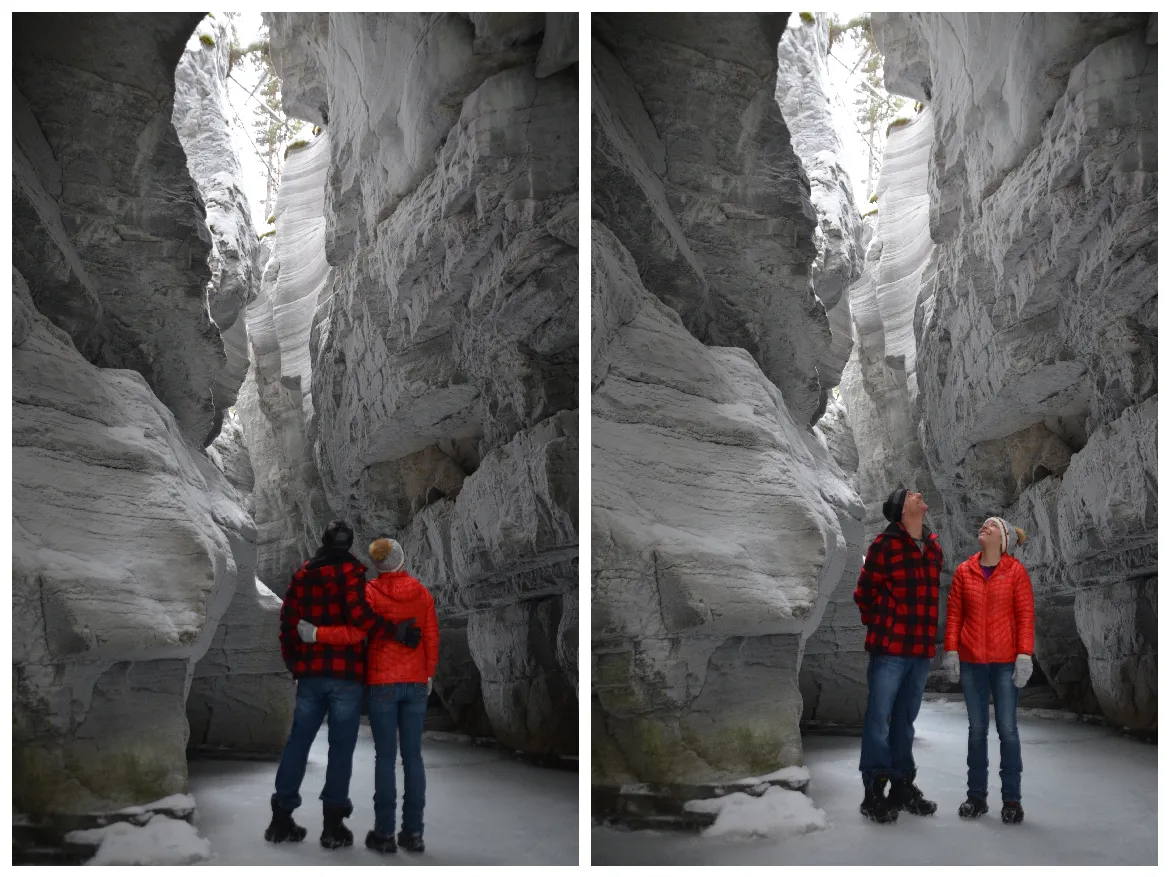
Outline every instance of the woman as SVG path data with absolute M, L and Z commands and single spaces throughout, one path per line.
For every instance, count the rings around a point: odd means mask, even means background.
M 369 544 L 369 554 L 380 575 L 366 584 L 366 600 L 376 613 L 393 621 L 416 619 L 423 633 L 420 647 L 414 650 L 390 638 L 377 636 L 368 645 L 366 681 L 369 717 L 376 748 L 375 779 L 375 827 L 366 837 L 366 846 L 382 853 L 394 853 L 399 846 L 409 852 L 423 852 L 423 811 L 425 803 L 425 777 L 421 746 L 426 707 L 438 658 L 438 626 L 433 597 L 421 583 L 403 569 L 406 560 L 400 543 L 384 537 Z M 303 620 L 297 627 L 303 640 L 333 644 L 358 643 L 366 634 L 349 626 L 316 627 Z M 402 751 L 404 786 L 402 825 L 396 843 L 394 834 L 396 801 L 395 768 L 399 743 Z
M 1032 672 L 1032 654 L 1034 647 L 1034 606 L 1032 586 L 1025 568 L 1011 553 L 1026 537 L 1024 531 L 995 516 L 984 522 L 977 537 L 982 551 L 966 559 L 955 571 L 947 602 L 944 668 L 952 682 L 961 681 L 969 719 L 968 758 L 968 798 L 958 809 L 961 818 L 976 818 L 987 813 L 989 698 L 994 698 L 995 719 L 1000 745 L 1000 774 L 1003 805 L 1000 816 L 1005 824 L 1022 823 L 1024 814 L 1021 804 L 1021 748 L 1017 722 L 1018 689 L 1025 685 Z

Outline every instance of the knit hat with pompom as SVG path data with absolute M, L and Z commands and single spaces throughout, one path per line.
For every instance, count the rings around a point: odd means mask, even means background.
M 369 554 L 379 572 L 393 572 L 400 571 L 405 563 L 405 557 L 403 549 L 397 541 L 384 537 L 373 541 L 369 547 Z
M 1001 554 L 1012 554 L 1017 547 L 1027 540 L 1026 533 L 1021 528 L 1010 525 L 1006 520 L 1000 517 L 990 517 L 985 523 L 993 523 L 1000 532 Z

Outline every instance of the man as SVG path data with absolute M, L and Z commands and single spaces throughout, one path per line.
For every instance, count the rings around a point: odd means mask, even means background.
M 353 835 L 341 821 L 352 814 L 352 804 L 348 796 L 353 756 L 359 729 L 366 669 L 366 641 L 349 646 L 302 642 L 297 632 L 297 623 L 304 619 L 315 625 L 349 625 L 367 632 L 367 639 L 377 635 L 388 636 L 411 648 L 417 648 L 422 635 L 413 618 L 397 624 L 377 615 L 364 600 L 366 568 L 350 553 L 355 533 L 344 520 L 334 520 L 328 525 L 317 553 L 294 574 L 282 605 L 280 627 L 281 657 L 298 682 L 293 725 L 276 775 L 275 792 L 271 797 L 272 820 L 264 835 L 269 842 L 302 841 L 308 832 L 293 821 L 292 812 L 302 803 L 299 791 L 306 770 L 309 751 L 324 718 L 328 714 L 329 753 L 325 784 L 320 796 L 323 803 L 324 826 L 320 841 L 326 849 L 352 845 Z
M 874 541 L 867 554 L 854 596 L 867 630 L 865 649 L 870 653 L 868 671 L 868 699 L 863 728 L 860 768 L 865 789 L 860 812 L 877 823 L 895 823 L 900 809 L 918 815 L 932 815 L 938 805 L 926 799 L 915 784 L 916 770 L 912 752 L 915 720 L 920 707 L 937 634 L 940 577 L 943 557 L 936 534 L 924 531 L 924 517 L 928 508 L 921 493 L 898 487 L 883 504 L 883 514 L 890 524 Z M 887 783 L 891 784 L 888 797 L 884 794 Z

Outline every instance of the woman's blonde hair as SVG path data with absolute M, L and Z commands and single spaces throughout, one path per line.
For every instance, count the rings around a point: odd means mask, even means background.
M 371 559 L 377 562 L 384 561 L 389 555 L 393 548 L 393 541 L 387 538 L 380 538 L 375 540 L 370 544 L 368 549 Z
M 1017 535 L 1017 539 L 1018 545 L 1022 545 L 1027 539 L 1027 534 L 1022 528 L 1018 527 L 1013 527 Z
M 369 546 L 369 554 L 379 572 L 396 572 L 401 570 L 405 563 L 405 555 L 401 544 L 389 538 L 383 537 L 373 541 Z

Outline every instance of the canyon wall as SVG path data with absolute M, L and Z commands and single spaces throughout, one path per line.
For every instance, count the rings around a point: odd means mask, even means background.
M 886 365 L 904 374 L 910 418 L 938 499 L 930 511 L 950 567 L 978 549 L 974 534 L 987 515 L 999 514 L 1030 532 L 1019 556 L 1031 574 L 1037 598 L 1037 661 L 1066 704 L 1136 729 L 1156 728 L 1157 84 L 1156 16 L 1146 13 L 876 14 L 872 19 L 890 90 L 928 103 L 930 108 L 895 138 L 910 146 L 916 129 L 924 128 L 905 183 L 892 178 L 898 167 L 883 167 L 884 194 L 879 194 L 879 240 L 895 199 L 918 199 L 915 223 L 928 226 L 933 249 L 923 269 L 884 309 L 881 275 L 877 277 L 877 322 L 858 314 L 860 295 L 853 295 L 864 381 L 874 384 L 882 366 L 864 361 L 869 337 L 884 337 Z M 850 405 L 855 431 L 890 431 Z M 916 236 L 913 251 L 925 253 L 928 242 Z M 918 194 L 925 175 L 928 202 Z
M 593 16 L 592 83 L 592 684 L 592 778 L 595 788 L 644 783 L 689 790 L 801 763 L 799 670 L 803 652 L 860 546 L 861 503 L 831 451 L 844 449 L 807 427 L 825 411 L 828 388 L 818 375 L 832 345 L 829 320 L 810 283 L 809 268 L 818 258 L 817 221 L 807 178 L 776 100 L 777 46 L 784 29 L 783 15 L 603 15 Z M 841 257 L 821 251 L 821 267 Z
M 231 326 L 247 296 L 248 257 L 227 232 L 212 241 L 203 204 L 173 122 L 175 67 L 201 14 L 101 15 L 14 15 L 13 198 L 13 659 L 14 811 L 38 818 L 107 811 L 186 792 L 187 702 L 198 662 L 208 651 L 239 587 L 252 585 L 256 533 L 240 495 L 202 448 L 215 438 L 237 382 L 214 319 Z
M 246 310 L 260 289 L 260 248 L 244 189 L 244 174 L 232 143 L 230 114 L 234 114 L 227 92 L 231 33 L 226 19 L 206 17 L 192 35 L 175 72 L 174 123 L 187 157 L 188 167 L 205 206 L 213 246 L 208 258 L 211 276 L 207 290 L 208 309 L 223 339 L 227 365 L 215 390 L 216 402 L 235 404 L 249 364 Z M 204 657 L 196 665 L 186 707 L 190 727 L 189 750 L 258 755 L 279 755 L 291 727 L 296 686 L 284 665 L 277 636 L 281 601 L 258 577 L 242 578 Z M 207 453 L 235 490 L 237 503 L 253 514 L 255 480 L 241 420 L 230 412 L 225 415 L 221 431 Z M 253 554 L 248 567 L 257 566 Z
M 410 570 L 432 589 L 439 609 L 442 641 L 436 692 L 462 728 L 490 728 L 503 743 L 532 753 L 573 754 L 577 745 L 577 180 L 576 15 L 555 13 L 265 14 L 286 113 L 321 126 L 324 132 L 290 154 L 278 203 L 276 245 L 260 297 L 248 314 L 254 360 L 242 413 L 256 476 L 256 512 L 261 528 L 261 578 L 279 593 L 332 514 L 346 517 L 356 529 L 358 555 L 371 538 L 386 533 L 404 542 Z
M 214 396 L 228 363 L 223 344 L 210 314 L 206 292 L 211 243 L 202 204 L 187 168 L 187 160 L 172 122 L 175 66 L 201 14 L 111 15 L 110 14 L 21 14 L 14 19 L 13 49 L 14 226 L 13 263 L 25 278 L 35 306 L 68 335 L 84 357 L 99 367 L 136 370 L 174 415 L 186 438 L 202 448 L 216 438 L 227 402 Z
M 826 409 L 814 428 L 847 478 L 851 489 L 857 493 L 859 457 L 844 403 L 832 390 L 842 384 L 842 374 L 854 346 L 849 286 L 860 277 L 865 263 L 863 225 L 853 195 L 852 182 L 842 163 L 845 148 L 830 95 L 834 87 L 828 71 L 829 27 L 826 13 L 814 13 L 810 22 L 802 16 L 791 20 L 779 44 L 776 98 L 792 136 L 792 146 L 810 178 L 811 198 L 818 220 L 815 236 L 818 254 L 810 269 L 813 291 L 826 309 L 832 336 L 831 345 L 822 352 L 818 368 Z M 866 698 L 864 634 L 852 594 L 862 563 L 861 553 L 850 555 L 837 587 L 831 593 L 820 625 L 806 643 L 799 679 L 803 703 L 802 723 L 860 724 Z

